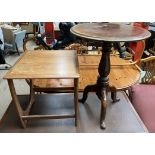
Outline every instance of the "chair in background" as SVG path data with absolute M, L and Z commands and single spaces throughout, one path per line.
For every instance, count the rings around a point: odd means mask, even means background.
M 1 41 L 0 48 L 3 52 L 4 50 L 4 40 L 3 33 L 0 25 L 0 39 Z
M 35 35 L 34 26 L 32 23 L 26 22 L 28 23 L 20 23 L 21 30 L 26 30 L 26 38 L 28 38 L 28 35 L 31 34 Z
M 1 28 L 0 29 L 0 70 L 5 70 L 10 69 L 11 65 L 6 62 L 4 56 L 4 41 L 3 34 Z M 2 67 L 1 68 L 1 66 L 2 66 Z
M 14 31 L 11 29 L 6 28 L 2 27 L 3 34 L 4 40 L 4 49 L 6 53 L 6 54 L 10 51 L 15 51 L 19 54 L 17 55 L 20 55 L 19 50 L 19 48 L 23 47 L 23 41 L 25 37 L 26 31 L 27 30 L 19 31 Z
M 6 63 L 1 49 L 1 45 L 0 48 L 0 65 L 3 64 L 5 64 Z M 0 38 L 0 45 L 4 44 L 3 43 Z
M 149 132 L 155 132 L 155 56 L 152 56 L 141 60 L 140 63 L 141 61 L 140 65 L 142 69 L 145 73 L 146 74 L 142 77 L 141 82 L 140 84 L 133 85 L 130 90 L 129 92 L 129 96 L 133 106 L 144 123 L 147 128 Z

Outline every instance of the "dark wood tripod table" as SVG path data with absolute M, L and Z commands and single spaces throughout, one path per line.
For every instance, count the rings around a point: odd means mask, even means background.
M 71 32 L 75 35 L 79 37 L 84 38 L 89 40 L 100 41 L 102 45 L 102 54 L 100 62 L 98 67 L 98 71 L 99 75 L 96 84 L 86 86 L 84 90 L 83 97 L 80 101 L 84 103 L 86 101 L 88 92 L 93 91 L 95 91 L 97 96 L 101 101 L 101 102 L 100 125 L 102 129 L 105 129 L 106 127 L 104 120 L 105 120 L 107 103 L 107 95 L 109 84 L 109 80 L 108 76 L 110 72 L 110 54 L 113 42 L 127 42 L 143 40 L 149 37 L 150 37 L 150 32 L 142 28 L 137 27 L 129 25 L 114 23 L 82 23 L 84 24 L 79 24 L 71 28 Z

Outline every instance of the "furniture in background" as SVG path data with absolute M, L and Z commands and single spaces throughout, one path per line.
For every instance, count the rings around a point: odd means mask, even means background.
M 129 62 L 129 61 L 121 59 L 118 55 L 111 54 L 110 56 L 111 62 L 111 71 L 109 75 L 109 89 L 110 91 L 119 90 L 123 90 L 128 88 L 132 85 L 138 82 L 138 81 L 140 77 L 140 71 L 136 64 L 132 63 Z M 78 55 L 79 64 L 80 66 L 80 70 L 79 91 L 86 91 L 85 88 L 88 85 L 92 85 L 97 80 L 93 77 L 97 77 L 98 73 L 98 65 L 100 61 L 101 57 L 101 55 L 100 54 L 94 55 L 96 54 L 87 55 L 89 54 L 81 54 L 83 55 Z M 92 91 L 94 91 L 93 88 Z M 113 97 L 112 98 L 114 101 Z
M 148 56 L 149 55 L 155 56 L 155 22 L 151 23 L 150 22 L 149 29 L 150 33 L 151 31 L 151 36 L 147 41 L 148 47 L 147 45 L 148 50 L 147 48 L 148 52 Z
M 6 62 L 4 56 L 4 51 L 0 48 L 0 66 L 3 66 L 1 67 L 0 68 L 0 70 L 6 70 L 10 69 L 11 65 Z M 0 46 L 4 43 L 2 42 L 0 38 Z
M 3 33 L 1 27 L 0 28 L 0 37 L 1 43 L 0 48 L 3 52 L 4 50 L 4 40 Z
M 70 44 L 70 45 L 65 47 L 64 49 L 67 50 L 76 50 L 78 54 L 86 54 L 87 53 L 88 55 L 88 47 L 78 43 L 72 43 L 74 44 Z
M 0 70 L 5 70 L 10 69 L 11 65 L 9 64 L 5 61 L 4 52 L 4 42 L 3 33 L 1 29 L 0 27 L 0 67 L 1 65 Z
M 1 49 L 0 47 L 0 66 L 1 64 L 5 64 L 6 63 L 4 57 L 3 53 Z M 0 38 L 0 46 L 1 48 L 1 46 L 3 43 Z
M 35 34 L 39 32 L 39 22 L 14 22 L 12 23 L 15 28 L 18 24 L 20 26 L 21 30 L 26 30 L 26 38 L 27 38 L 29 34 L 37 35 Z
M 133 106 L 137 112 L 143 122 L 147 128 L 149 132 L 155 132 L 155 56 L 152 56 L 141 60 L 141 67 L 144 72 L 145 70 L 145 74 L 144 77 L 142 77 L 141 83 L 132 86 L 130 92 L 130 99 Z
M 15 51 L 19 54 L 17 55 L 20 55 L 19 50 L 21 48 L 23 48 L 23 41 L 25 37 L 26 31 L 27 30 L 22 30 L 24 31 L 13 29 L 15 30 L 5 27 L 1 27 L 3 33 L 4 41 L 4 49 L 6 53 L 6 54 L 10 52 L 8 51 Z
M 107 93 L 109 86 L 109 80 L 108 76 L 110 72 L 110 54 L 113 42 L 121 42 L 138 41 L 143 40 L 149 37 L 150 37 L 150 33 L 146 30 L 141 28 L 128 25 L 121 24 L 115 23 L 86 23 L 84 24 L 78 24 L 71 28 L 71 32 L 75 35 L 79 37 L 88 39 L 89 40 L 96 40 L 101 42 L 102 44 L 102 54 L 100 62 L 98 67 L 98 71 L 99 75 L 96 84 L 87 86 L 84 91 L 83 97 L 81 101 L 84 103 L 85 102 L 87 97 L 86 98 L 88 92 L 93 90 L 101 101 L 100 125 L 100 127 L 103 129 L 107 128 L 106 127 L 104 120 L 105 121 L 107 102 L 106 97 L 107 99 Z
M 78 87 L 79 69 L 77 55 L 76 51 L 62 51 L 58 50 L 60 51 L 41 51 L 25 52 L 22 56 L 21 58 L 13 67 L 4 77 L 4 79 L 7 79 L 12 97 L 14 105 L 15 105 L 21 124 L 23 128 L 26 128 L 27 120 L 32 119 L 39 119 L 43 118 L 43 119 L 47 118 L 50 119 L 71 118 L 75 118 L 75 125 L 77 125 L 78 105 Z M 30 111 L 32 106 L 34 102 L 34 96 L 35 96 L 34 92 L 33 81 L 35 79 L 72 79 L 74 80 L 74 84 L 68 88 L 68 84 L 66 87 L 55 88 L 58 89 L 71 89 L 74 93 L 74 114 L 54 115 L 30 115 Z M 26 109 L 24 110 L 22 109 L 17 95 L 16 92 L 13 81 L 15 79 L 29 79 L 30 81 L 30 99 Z
M 28 22 L 26 23 L 20 23 L 21 30 L 26 30 L 26 36 L 27 38 L 29 34 L 35 34 L 34 27 L 34 25 L 32 23 Z
M 35 36 L 34 37 L 26 38 L 24 40 L 23 47 L 24 51 L 39 50 L 51 50 L 52 49 L 51 46 L 47 45 L 46 42 L 41 38 L 43 37 Z

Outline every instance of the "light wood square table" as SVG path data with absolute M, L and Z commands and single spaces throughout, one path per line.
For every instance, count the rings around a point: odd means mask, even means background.
M 52 50 L 50 51 L 28 51 L 23 54 L 23 55 L 12 68 L 4 77 L 4 79 L 7 79 L 10 90 L 14 105 L 15 105 L 21 124 L 23 128 L 26 128 L 27 120 L 29 119 L 52 118 L 50 119 L 69 118 L 75 118 L 75 125 L 77 125 L 78 103 L 78 87 L 79 71 L 79 67 L 77 55 L 76 51 L 72 50 L 66 51 L 68 50 L 58 50 L 56 51 Z M 29 114 L 32 106 L 34 102 L 34 98 L 33 81 L 35 79 L 74 79 L 74 83 L 73 87 L 74 93 L 74 109 L 75 113 L 74 114 L 62 115 L 31 115 Z M 23 110 L 20 104 L 15 88 L 13 81 L 15 79 L 29 79 L 30 81 L 30 96 L 29 103 L 26 109 L 27 110 Z

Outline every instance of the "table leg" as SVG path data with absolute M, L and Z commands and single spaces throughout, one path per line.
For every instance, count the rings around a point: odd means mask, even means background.
M 79 99 L 79 102 L 82 102 L 84 104 L 87 99 L 89 91 L 90 92 L 96 92 L 97 85 L 95 84 L 93 85 L 87 85 L 84 90 L 82 99 Z
M 103 129 L 107 128 L 106 127 L 105 122 L 104 122 L 106 114 L 107 100 L 106 98 L 107 94 L 106 88 L 103 88 L 102 91 L 100 101 L 101 99 L 101 106 L 100 119 L 100 127 Z
M 24 110 L 24 115 L 28 115 L 34 102 L 34 96 L 33 83 L 32 79 L 30 79 L 30 84 L 29 82 L 30 86 L 30 90 L 29 103 L 25 111 Z
M 23 110 L 21 106 L 18 98 L 16 94 L 16 92 L 13 81 L 12 79 L 8 79 L 8 83 L 10 90 L 14 105 L 15 105 L 18 116 L 20 120 L 21 124 L 23 128 L 26 128 L 27 122 L 27 120 L 23 120 L 23 118 L 21 117 L 28 115 L 31 109 L 32 105 L 34 102 L 34 98 L 33 83 L 31 79 L 30 82 L 30 94 L 29 103 L 26 109 L 27 110 Z
M 117 97 L 117 91 L 111 91 L 111 98 L 113 101 L 113 103 L 115 103 L 121 100 Z
M 116 87 L 112 86 L 110 86 L 111 98 L 113 102 L 114 103 L 118 102 L 119 101 L 121 100 L 117 97 L 117 91 Z
M 78 124 L 78 119 L 77 121 L 78 117 L 78 79 L 74 79 L 74 102 L 75 116 L 75 126 L 79 125 Z
M 21 107 L 18 97 L 17 97 L 15 89 L 14 84 L 12 79 L 8 79 L 8 84 L 10 89 L 11 97 L 12 95 L 13 102 L 16 108 L 17 114 L 20 120 L 21 124 L 23 128 L 26 128 L 26 122 L 22 119 L 22 115 L 24 115 L 24 113 Z
M 83 97 L 80 101 L 84 103 L 85 102 L 87 98 L 88 92 L 92 91 L 96 91 L 96 94 L 101 101 L 101 108 L 100 121 L 100 125 L 102 129 L 105 129 L 105 121 L 104 123 L 106 113 L 107 99 L 107 95 L 109 84 L 109 80 L 108 76 L 110 72 L 110 54 L 112 46 L 112 43 L 110 42 L 103 42 L 102 47 L 102 54 L 98 69 L 99 76 L 98 77 L 97 83 L 94 85 L 90 85 L 85 88 L 84 91 Z

